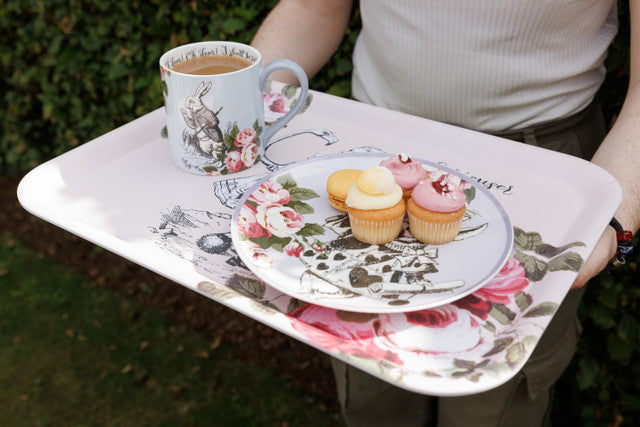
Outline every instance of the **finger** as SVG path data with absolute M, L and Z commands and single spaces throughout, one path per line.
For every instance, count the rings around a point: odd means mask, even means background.
M 615 232 L 612 227 L 607 226 L 589 257 L 580 271 L 571 288 L 576 289 L 585 285 L 587 281 L 602 271 L 607 265 L 613 257 L 615 255 L 617 244 Z

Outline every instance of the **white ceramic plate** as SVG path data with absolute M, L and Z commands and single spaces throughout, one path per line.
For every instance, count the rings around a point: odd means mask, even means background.
M 263 177 L 241 199 L 233 215 L 231 230 L 236 251 L 245 264 L 262 280 L 278 290 L 306 302 L 353 312 L 388 313 L 420 310 L 452 302 L 477 290 L 497 273 L 510 255 L 513 243 L 513 229 L 509 217 L 501 205 L 487 190 L 456 171 L 422 159 L 412 159 L 422 163 L 427 170 L 441 170 L 457 176 L 473 185 L 467 193 L 467 210 L 458 239 L 443 245 L 428 245 L 416 241 L 409 232 L 406 221 L 404 230 L 395 241 L 384 245 L 370 245 L 359 242 L 351 234 L 347 214 L 334 209 L 327 200 L 326 183 L 329 174 L 344 168 L 366 169 L 378 164 L 387 154 L 355 153 L 319 157 L 300 162 Z

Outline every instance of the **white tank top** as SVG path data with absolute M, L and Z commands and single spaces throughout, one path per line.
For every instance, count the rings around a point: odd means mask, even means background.
M 603 63 L 609 46 L 617 31 L 618 23 L 615 0 L 359 0 L 363 26 L 354 50 L 353 95 L 358 100 L 440 121 L 480 130 L 497 131 L 518 129 L 564 117 L 581 110 L 591 102 L 605 75 Z

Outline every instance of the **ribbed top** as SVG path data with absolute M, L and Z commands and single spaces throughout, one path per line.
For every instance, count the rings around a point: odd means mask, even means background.
M 609 46 L 617 31 L 617 8 L 613 0 L 360 0 L 363 27 L 354 49 L 353 96 L 359 100 L 412 114 L 476 129 L 498 131 L 522 128 L 570 115 L 586 107 L 593 98 L 606 74 L 603 64 Z

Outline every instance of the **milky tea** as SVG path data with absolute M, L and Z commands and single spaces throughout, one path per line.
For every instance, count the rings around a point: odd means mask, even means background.
M 222 55 L 207 55 L 205 56 L 197 57 L 186 60 L 177 64 L 172 67 L 173 71 L 185 74 L 198 75 L 210 75 L 223 74 L 241 70 L 251 65 L 251 62 L 238 56 Z

